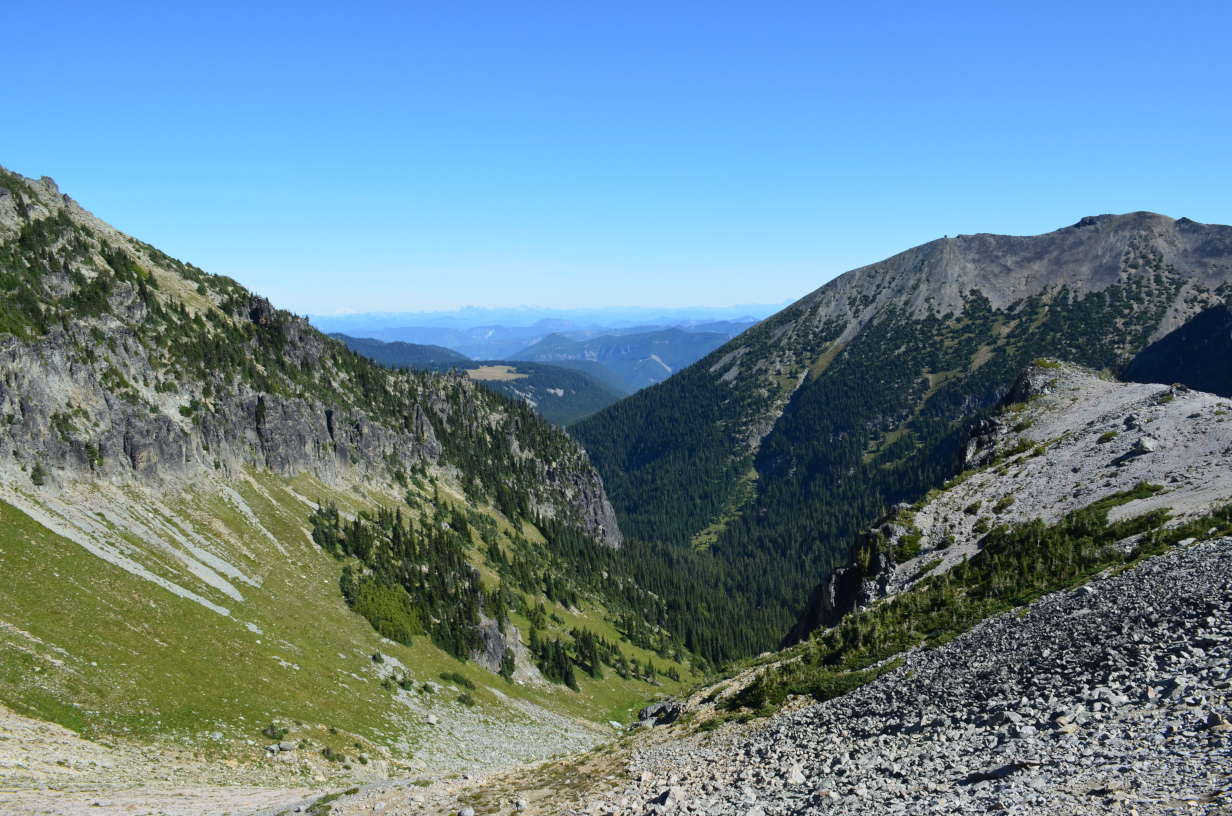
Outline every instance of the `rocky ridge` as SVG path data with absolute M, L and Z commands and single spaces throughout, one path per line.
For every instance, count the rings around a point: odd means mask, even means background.
M 1210 394 L 1159 384 L 1121 383 L 1093 371 L 1055 361 L 1040 361 L 1024 371 L 1005 398 L 1002 410 L 972 428 L 957 465 L 960 476 L 913 507 L 898 506 L 884 522 L 860 535 L 847 564 L 819 585 L 787 642 L 797 642 L 816 629 L 836 625 L 844 614 L 911 587 L 924 578 L 944 573 L 978 552 L 983 538 L 992 527 L 1040 518 L 1049 523 L 1108 494 L 1132 490 L 1143 482 L 1161 487 L 1152 494 L 1115 508 L 1108 515 L 1113 522 L 1166 507 L 1180 521 L 1232 500 L 1232 475 L 1224 465 L 1232 444 L 1232 401 Z M 872 562 L 858 569 L 854 560 L 863 553 Z
M 368 372 L 352 370 L 345 347 L 228 279 L 208 275 L 108 226 L 61 192 L 49 177 L 33 181 L 0 170 L 0 245 L 13 254 L 13 270 L 27 270 L 29 291 L 40 301 L 45 330 L 0 338 L 0 438 L 10 455 L 0 457 L 0 478 L 9 484 L 28 481 L 26 474 L 37 464 L 49 491 L 68 481 L 138 483 L 160 492 L 180 490 L 187 484 L 233 478 L 244 465 L 267 468 L 287 477 L 306 472 L 327 482 L 390 482 L 394 472 L 421 464 L 451 475 L 459 463 L 442 458 L 441 433 L 463 433 L 468 425 L 482 433 L 508 435 L 524 465 L 533 471 L 531 504 L 538 513 L 571 519 L 611 546 L 619 546 L 620 533 L 601 481 L 581 450 L 564 440 L 554 453 L 534 451 L 509 422 L 499 400 L 458 374 L 389 375 L 382 384 L 367 383 Z M 391 391 L 398 406 L 389 418 L 377 418 L 361 390 Z

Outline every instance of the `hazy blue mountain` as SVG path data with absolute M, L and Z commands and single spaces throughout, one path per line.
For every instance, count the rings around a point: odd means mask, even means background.
M 457 310 L 443 311 L 353 313 L 309 316 L 313 325 L 323 331 L 343 332 L 353 336 L 372 336 L 372 332 L 389 328 L 406 326 L 465 329 L 476 326 L 529 327 L 543 321 L 555 320 L 568 322 L 576 326 L 604 326 L 615 328 L 642 325 L 684 325 L 722 321 L 741 321 L 762 319 L 781 310 L 792 301 L 788 300 L 777 304 L 744 304 L 722 307 L 614 307 L 571 309 L 558 309 L 523 306 L 502 308 L 465 307 Z
M 673 328 L 664 330 L 627 335 L 606 335 L 579 341 L 560 334 L 551 335 L 539 343 L 512 356 L 516 360 L 551 362 L 574 360 L 588 360 L 600 363 L 614 371 L 635 388 L 642 388 L 665 380 L 677 371 L 689 365 L 730 340 L 733 335 L 714 332 L 689 332 Z
M 682 320 L 678 323 L 660 323 L 624 325 L 592 324 L 583 325 L 559 318 L 546 318 L 525 326 L 481 325 L 468 327 L 407 325 L 378 328 L 359 328 L 342 333 L 352 337 L 367 337 L 384 341 L 441 346 L 458 352 L 471 359 L 513 359 L 522 351 L 533 346 L 556 333 L 578 342 L 604 336 L 625 336 L 648 333 L 673 328 L 692 333 L 705 332 L 725 333 L 734 337 L 758 322 L 753 316 L 743 315 L 730 320 L 708 321 L 694 319 Z

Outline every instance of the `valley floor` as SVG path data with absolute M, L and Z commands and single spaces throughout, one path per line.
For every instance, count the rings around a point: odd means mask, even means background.
M 706 814 L 710 816 L 777 816 L 798 813 L 924 814 L 941 812 L 1088 813 L 1223 813 L 1232 808 L 1232 665 L 1232 538 L 1186 545 L 1130 569 L 989 620 L 943 647 L 908 654 L 900 668 L 845 696 L 785 713 L 759 726 L 728 723 L 711 732 L 698 727 L 714 714 L 696 694 L 680 723 L 640 732 L 621 745 L 472 784 L 450 795 L 427 796 L 387 785 L 335 803 L 333 814 L 380 811 L 448 813 L 472 805 L 477 813 L 511 813 L 518 798 L 526 799 L 530 812 L 612 814 Z

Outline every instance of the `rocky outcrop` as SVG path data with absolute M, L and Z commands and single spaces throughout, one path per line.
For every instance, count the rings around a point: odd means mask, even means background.
M 507 624 L 503 633 L 497 621 L 486 616 L 481 616 L 481 621 L 478 631 L 484 643 L 484 649 L 471 651 L 470 658 L 495 675 L 501 672 L 507 653 L 512 655 L 514 666 L 511 679 L 516 682 L 535 682 L 540 680 L 541 676 L 537 668 L 528 656 L 518 628 Z
M 222 470 L 225 476 L 246 464 L 266 468 L 289 477 L 305 471 L 329 482 L 350 471 L 383 471 L 387 456 L 408 463 L 423 460 L 436 462 L 442 448 L 418 403 L 412 408 L 411 431 L 395 431 L 370 421 L 360 409 L 329 406 L 313 400 L 256 392 L 244 383 L 211 397 L 184 396 L 203 393 L 201 384 L 181 383 L 173 395 L 144 385 L 159 377 L 140 345 L 122 329 L 105 333 L 118 349 L 105 374 L 79 356 L 84 343 L 93 342 L 84 326 L 53 326 L 46 337 L 29 344 L 10 336 L 0 340 L 0 434 L 6 455 L 0 458 L 0 471 L 42 466 L 49 480 L 137 480 L 150 487 L 169 487 Z M 106 382 L 108 371 L 117 371 L 130 386 L 119 393 Z M 186 416 L 179 411 L 195 401 L 199 405 Z
M 1000 444 L 1014 431 L 1001 413 L 1009 406 L 1028 403 L 1032 400 L 1052 393 L 1057 383 L 1056 371 L 1063 364 L 1053 360 L 1040 360 L 1023 370 L 997 406 L 1000 411 L 985 419 L 981 419 L 972 425 L 960 450 L 953 472 L 957 474 L 986 466 L 996 458 Z
M 908 508 L 902 504 L 874 527 L 860 534 L 850 552 L 846 566 L 835 570 L 813 590 L 805 610 L 783 641 L 784 648 L 806 639 L 812 631 L 836 626 L 845 615 L 860 608 L 868 606 L 887 594 L 897 567 L 896 553 L 913 532 L 909 528 L 897 522 Z

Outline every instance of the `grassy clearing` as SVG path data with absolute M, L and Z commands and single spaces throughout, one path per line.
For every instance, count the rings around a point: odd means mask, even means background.
M 465 373 L 473 380 L 482 381 L 510 381 L 527 378 L 529 374 L 519 373 L 513 366 L 503 365 L 493 365 L 491 366 L 482 366 L 472 369 L 466 369 Z

